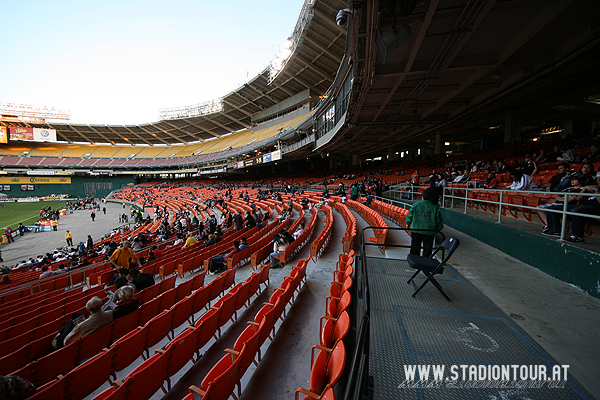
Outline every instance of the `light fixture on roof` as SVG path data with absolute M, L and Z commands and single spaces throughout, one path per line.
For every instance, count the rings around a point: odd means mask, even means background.
M 196 156 L 202 153 L 202 150 L 200 150 L 195 152 L 192 154 Z
M 346 26 L 349 16 L 354 12 L 350 9 L 342 9 L 337 13 L 336 18 L 336 22 L 338 26 L 342 27 Z

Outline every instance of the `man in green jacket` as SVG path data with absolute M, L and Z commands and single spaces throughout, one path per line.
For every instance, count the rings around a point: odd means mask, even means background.
M 410 228 L 412 233 L 411 246 L 410 254 L 420 255 L 421 247 L 423 247 L 423 257 L 430 257 L 432 253 L 434 239 L 436 232 L 444 228 L 443 219 L 441 213 L 437 206 L 430 201 L 432 194 L 431 189 L 429 188 L 422 192 L 423 201 L 413 204 L 405 219 L 406 227 Z

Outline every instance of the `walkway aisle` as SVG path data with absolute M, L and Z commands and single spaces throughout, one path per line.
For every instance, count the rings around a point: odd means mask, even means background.
M 36 233 L 26 233 L 23 237 L 15 236 L 15 243 L 5 244 L 0 247 L 3 253 L 4 264 L 8 266 L 14 266 L 17 262 L 31 258 L 48 252 L 52 252 L 58 247 L 62 247 L 66 245 L 64 235 L 67 229 L 71 231 L 73 235 L 73 243 L 75 248 L 81 241 L 85 243 L 87 239 L 87 235 L 91 235 L 94 241 L 99 241 L 105 234 L 110 233 L 112 229 L 122 225 L 119 221 L 118 216 L 125 212 L 130 217 L 129 207 L 123 208 L 121 204 L 113 203 L 101 204 L 101 208 L 106 207 L 107 213 L 103 214 L 102 210 L 96 213 L 96 217 L 93 223 L 91 219 L 89 210 L 80 210 L 76 211 L 72 214 L 68 214 L 60 218 L 57 231 L 51 231 Z M 44 203 L 40 203 L 40 209 Z
M 449 227 L 443 229 L 446 237 L 456 236 L 462 243 L 449 263 L 453 266 L 437 279 L 453 301 L 449 304 L 431 284 L 414 298 L 410 297 L 414 289 L 406 282 L 413 272 L 403 260 L 390 262 L 381 258 L 381 254 L 369 254 L 372 309 L 372 342 L 378 341 L 382 346 L 372 345 L 372 353 L 384 354 L 390 359 L 372 360 L 372 375 L 381 375 L 376 381 L 376 398 L 386 399 L 415 398 L 457 398 L 490 399 L 514 396 L 533 399 L 579 399 L 600 398 L 600 349 L 597 345 L 597 333 L 600 328 L 600 300 L 589 295 L 501 252 Z M 570 380 L 565 389 L 481 390 L 473 389 L 419 390 L 397 389 L 404 377 L 403 366 L 407 364 L 462 364 L 569 365 Z M 390 226 L 396 226 L 393 222 L 387 221 Z
M 266 354 L 263 351 L 263 358 L 239 400 L 262 399 L 293 399 L 297 387 L 309 387 L 308 380 L 310 373 L 310 354 L 312 346 L 319 343 L 319 320 L 325 311 L 325 301 L 339 255 L 342 251 L 341 238 L 346 228 L 345 223 L 340 214 L 334 211 L 333 215 L 334 219 L 331 238 L 322 255 L 316 263 L 311 260 L 307 267 L 307 280 L 285 320 L 278 330 L 275 339 L 270 345 Z M 324 222 L 325 214 L 319 211 L 318 218 L 309 241 L 288 266 L 281 270 L 274 270 L 278 272 L 271 281 L 269 292 L 280 285 L 284 277 L 290 273 L 290 265 L 296 265 L 298 260 L 307 258 L 310 254 L 310 245 L 319 235 L 325 226 Z M 307 213 L 304 219 L 307 223 L 311 213 Z

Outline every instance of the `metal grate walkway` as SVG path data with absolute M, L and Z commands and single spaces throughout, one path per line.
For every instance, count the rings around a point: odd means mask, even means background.
M 411 399 L 510 400 L 593 399 L 569 374 L 567 382 L 556 382 L 529 378 L 521 381 L 521 366 L 537 366 L 527 370 L 527 374 L 534 373 L 546 368 L 548 379 L 552 379 L 552 370 L 557 363 L 504 313 L 474 286 L 451 267 L 446 268 L 444 274 L 436 277 L 453 302 L 449 302 L 429 283 L 414 299 L 411 295 L 415 289 L 407 281 L 414 272 L 405 261 L 379 258 L 367 258 L 371 301 L 370 356 L 370 373 L 374 378 L 374 399 Z M 416 365 L 444 368 L 442 381 L 433 382 L 433 370 L 430 369 L 428 386 L 408 382 L 405 369 Z M 487 379 L 488 373 L 501 374 L 503 369 L 509 373 L 509 381 Z M 480 367 L 486 371 L 475 371 L 474 380 L 469 380 L 469 368 L 474 369 Z M 518 366 L 515 381 L 513 365 Z M 420 277 L 416 279 L 417 285 L 425 278 Z M 494 372 L 486 366 L 496 366 Z M 420 375 L 416 373 L 414 380 L 419 380 Z M 465 365 L 464 375 L 461 365 Z M 497 387 L 480 387 L 490 385 Z

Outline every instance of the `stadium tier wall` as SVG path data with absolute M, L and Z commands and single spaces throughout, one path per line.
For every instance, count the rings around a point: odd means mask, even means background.
M 104 197 L 114 190 L 133 185 L 138 183 L 134 177 L 71 177 L 71 184 L 25 184 L 21 183 L 15 184 L 0 184 L 0 192 L 13 197 L 41 197 L 53 195 L 68 194 L 74 197 L 84 198 L 85 197 L 94 197 L 99 198 Z M 22 190 L 22 186 L 26 186 L 28 190 Z M 24 177 L 23 179 L 27 179 L 32 177 Z

